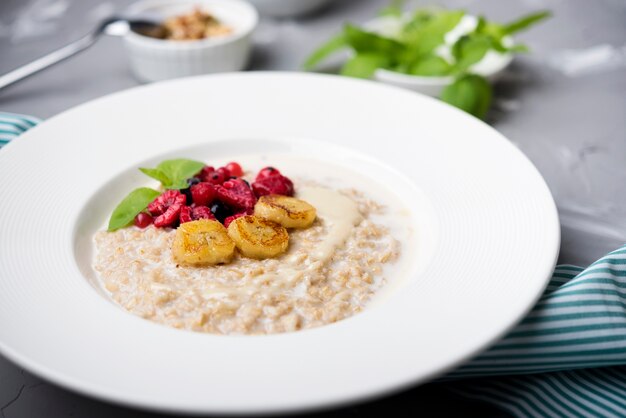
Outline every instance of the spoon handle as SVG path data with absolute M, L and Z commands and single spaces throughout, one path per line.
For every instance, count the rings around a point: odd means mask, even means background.
M 101 32 L 95 31 L 65 46 L 46 55 L 1 76 L 0 77 L 0 90 L 12 84 L 36 73 L 68 58 L 84 50 L 95 43 Z

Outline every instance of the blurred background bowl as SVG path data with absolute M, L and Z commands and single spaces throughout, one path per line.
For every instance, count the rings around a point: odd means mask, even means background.
M 169 17 L 190 13 L 195 7 L 199 7 L 215 16 L 221 22 L 233 28 L 232 34 L 217 37 L 185 41 L 156 39 L 130 31 L 125 38 L 125 45 L 132 71 L 139 80 L 147 82 L 212 73 L 239 71 L 247 66 L 251 50 L 251 36 L 258 23 L 258 13 L 250 3 L 240 0 L 145 0 L 133 4 L 127 10 L 127 14 L 131 17 L 155 19 L 162 21 Z
M 332 0 L 250 0 L 262 15 L 282 18 L 299 16 L 314 12 L 330 2 Z
M 434 97 L 439 97 L 443 89 L 455 80 L 453 76 L 421 76 L 408 74 L 385 69 L 377 69 L 373 77 L 377 81 L 391 85 L 404 88 Z M 471 72 L 485 77 L 491 82 L 495 82 L 513 60 L 513 55 L 509 53 L 499 53 L 490 49 L 481 60 L 470 67 Z M 372 20 L 365 24 L 365 28 L 382 35 L 393 37 L 402 23 L 400 19 L 392 17 L 382 17 Z M 478 23 L 475 16 L 468 15 L 463 18 L 457 27 L 450 32 L 457 32 L 446 42 L 452 44 L 456 41 L 456 37 L 461 36 L 465 30 L 471 30 Z M 513 38 L 503 38 L 503 43 L 510 46 L 513 42 Z

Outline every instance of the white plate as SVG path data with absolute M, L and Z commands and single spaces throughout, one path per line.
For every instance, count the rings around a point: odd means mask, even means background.
M 551 194 L 536 169 L 508 140 L 487 125 L 443 103 L 410 92 L 370 82 L 337 77 L 291 73 L 241 73 L 178 80 L 136 88 L 99 99 L 66 112 L 33 129 L 0 152 L 0 350 L 6 356 L 36 374 L 77 392 L 120 403 L 153 409 L 190 412 L 263 412 L 292 410 L 346 402 L 394 390 L 435 377 L 487 347 L 521 318 L 541 293 L 558 256 L 559 221 Z M 90 283 L 84 241 L 128 189 L 144 181 L 135 169 L 139 164 L 168 155 L 182 155 L 203 150 L 217 153 L 246 153 L 246 140 L 252 151 L 280 146 L 285 152 L 323 154 L 357 170 L 382 164 L 380 181 L 405 194 L 405 202 L 415 202 L 414 214 L 424 227 L 418 234 L 417 266 L 401 290 L 390 295 L 388 300 L 349 319 L 313 330 L 259 337 L 206 335 L 167 328 L 128 314 L 105 299 Z

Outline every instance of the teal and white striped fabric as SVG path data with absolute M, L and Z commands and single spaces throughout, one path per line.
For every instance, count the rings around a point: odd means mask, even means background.
M 488 402 L 517 417 L 626 417 L 626 245 L 599 260 L 586 269 L 570 265 L 558 265 L 543 296 L 535 307 L 521 323 L 496 345 L 436 383 L 463 397 Z M 0 112 L 0 147 L 37 123 L 37 118 Z
M 27 130 L 35 126 L 35 125 L 41 121 L 35 117 L 17 114 L 2 112 L 0 112 L 0 148 Z
M 454 392 L 467 398 L 486 401 L 503 409 L 516 417 L 591 417 L 626 417 L 626 245 L 600 259 L 586 269 L 570 265 L 557 266 L 544 295 L 525 319 L 503 339 L 490 349 L 445 377 L 441 383 Z

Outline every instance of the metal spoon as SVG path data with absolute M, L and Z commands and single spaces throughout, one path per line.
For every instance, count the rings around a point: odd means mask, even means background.
M 96 29 L 83 37 L 65 46 L 8 73 L 0 76 L 0 90 L 12 84 L 36 73 L 68 58 L 84 50 L 92 45 L 104 34 L 116 36 L 123 36 L 129 31 L 133 31 L 143 35 L 159 38 L 163 37 L 162 30 L 160 24 L 153 21 L 145 20 L 131 20 L 120 17 L 113 17 L 103 21 Z

